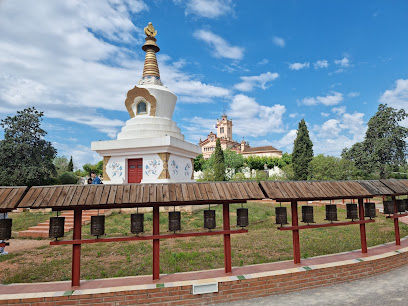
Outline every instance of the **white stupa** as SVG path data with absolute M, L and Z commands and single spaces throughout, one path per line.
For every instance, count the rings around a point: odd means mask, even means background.
M 157 32 L 150 22 L 145 29 L 146 41 L 142 48 L 146 53 L 143 76 L 138 85 L 128 91 L 125 105 L 131 117 L 118 135 L 116 140 L 92 142 L 91 148 L 103 157 L 103 170 L 104 184 L 131 183 L 154 183 L 177 182 L 189 182 L 193 180 L 194 166 L 193 161 L 195 157 L 201 153 L 200 147 L 184 140 L 184 135 L 172 119 L 177 99 L 176 95 L 162 84 L 155 54 L 160 51 L 155 38 Z

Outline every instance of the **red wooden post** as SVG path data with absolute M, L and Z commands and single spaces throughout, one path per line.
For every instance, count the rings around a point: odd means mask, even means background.
M 73 287 L 76 286 L 80 286 L 80 264 L 81 248 L 81 244 L 73 244 L 72 267 L 72 278 L 71 283 Z M 81 238 L 82 215 L 82 210 L 80 209 L 75 209 L 74 212 L 74 218 L 73 239 L 76 240 L 80 240 Z
M 292 231 L 293 241 L 294 263 L 296 264 L 300 263 L 300 247 L 299 234 L 299 230 L 294 230 Z M 298 224 L 298 216 L 297 201 L 291 201 L 291 212 L 292 222 L 292 226 L 297 226 Z
M 160 277 L 160 240 L 158 239 L 153 239 L 153 280 L 159 279 Z M 159 235 L 160 231 L 159 208 L 158 206 L 154 206 L 153 209 L 153 235 Z
M 360 233 L 361 245 L 362 253 L 367 253 L 367 249 L 366 232 L 365 224 L 360 224 Z M 364 213 L 363 199 L 359 198 L 358 201 L 359 215 L 359 219 L 361 220 L 365 220 Z
M 396 245 L 400 245 L 401 244 L 400 240 L 399 223 L 398 218 L 395 218 L 394 221 L 394 227 L 395 233 Z M 398 212 L 397 204 L 395 196 L 392 196 L 392 200 L 394 201 L 394 213 L 397 214 Z
M 230 234 L 224 234 L 224 257 L 225 273 L 232 273 L 231 246 Z M 230 221 L 229 208 L 229 204 L 224 202 L 223 207 L 223 229 L 226 230 L 230 230 Z

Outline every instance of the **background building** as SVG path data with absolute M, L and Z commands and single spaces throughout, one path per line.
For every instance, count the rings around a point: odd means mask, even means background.
M 215 148 L 217 138 L 221 138 L 220 139 L 221 146 L 223 150 L 229 149 L 245 156 L 254 155 L 260 156 L 277 157 L 282 157 L 282 151 L 278 150 L 272 146 L 251 147 L 247 141 L 246 143 L 243 139 L 240 143 L 233 140 L 232 135 L 232 120 L 229 120 L 226 114 L 223 114 L 220 120 L 217 119 L 217 123 L 216 125 L 217 131 L 217 135 L 212 132 L 207 136 L 207 139 L 203 140 L 200 139 L 199 145 L 201 148 L 203 156 L 206 159 L 210 158 Z

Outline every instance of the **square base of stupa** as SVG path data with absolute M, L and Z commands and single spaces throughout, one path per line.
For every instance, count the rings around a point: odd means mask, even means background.
M 161 183 L 184 182 L 190 182 L 194 181 L 193 177 L 194 169 L 194 158 L 202 152 L 199 147 L 189 142 L 170 136 L 163 136 L 159 137 L 149 138 L 128 139 L 92 142 L 91 146 L 92 150 L 103 156 L 104 167 L 103 168 L 103 184 L 140 183 Z

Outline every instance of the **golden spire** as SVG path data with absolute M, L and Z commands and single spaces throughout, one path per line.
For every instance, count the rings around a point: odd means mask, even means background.
M 163 85 L 160 79 L 160 74 L 157 62 L 156 56 L 156 52 L 160 52 L 160 49 L 156 43 L 156 39 L 157 31 L 153 26 L 151 22 L 149 22 L 148 26 L 144 28 L 144 32 L 146 35 L 145 42 L 142 48 L 146 53 L 143 72 L 143 76 L 139 83 L 141 85 L 146 84 L 150 84 Z

